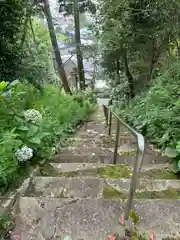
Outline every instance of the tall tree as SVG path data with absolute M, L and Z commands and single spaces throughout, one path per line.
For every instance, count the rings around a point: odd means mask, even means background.
M 80 29 L 80 25 L 79 14 L 84 12 L 89 11 L 92 13 L 95 13 L 96 9 L 95 5 L 89 0 L 59 0 L 60 7 L 60 11 L 61 11 L 65 10 L 69 15 L 72 14 L 74 14 L 75 31 L 75 35 L 76 49 L 77 59 L 78 67 L 77 67 L 79 78 L 80 88 L 83 89 L 85 88 L 85 79 L 83 61 L 83 57 L 81 44 Z
M 74 0 L 74 15 L 75 31 L 75 35 L 77 58 L 78 67 L 77 67 L 79 78 L 80 88 L 83 89 L 85 88 L 85 78 L 83 62 L 83 58 L 81 48 L 81 44 L 80 29 L 79 12 L 79 8 L 78 1 L 76 0 Z
M 62 82 L 64 90 L 68 93 L 71 94 L 71 92 L 66 75 L 63 65 L 62 59 L 61 56 L 59 49 L 55 32 L 53 24 L 52 17 L 50 9 L 49 2 L 48 0 L 43 0 L 44 4 L 44 12 L 47 20 L 49 32 L 55 56 L 57 64 L 58 72 L 60 78 Z
M 0 59 L 0 81 L 13 81 L 17 76 L 17 71 L 20 67 L 20 63 L 23 56 L 23 52 L 20 45 L 21 39 L 23 34 L 24 24 L 23 24 L 26 17 L 26 13 L 25 11 L 26 7 L 26 3 L 25 1 L 17 0 L 12 0 L 10 4 L 8 1 L 4 1 L 0 3 L 0 40 L 0 50 L 1 54 Z
M 179 39 L 180 34 L 178 26 L 180 17 L 179 11 L 177 10 L 180 6 L 179 1 L 173 1 L 165 0 L 167 1 L 131 0 L 122 1 L 116 0 L 103 0 L 100 5 L 101 15 L 101 41 L 103 46 L 104 66 L 111 76 L 114 76 L 115 69 L 114 68 L 112 62 L 116 62 L 117 60 L 121 60 L 121 67 L 123 66 L 122 71 L 126 74 L 126 78 L 129 84 L 129 91 L 131 92 L 130 96 L 133 97 L 136 92 L 148 87 L 150 84 L 156 69 L 160 67 L 162 63 L 162 58 L 166 59 L 169 48 L 172 43 L 176 44 Z

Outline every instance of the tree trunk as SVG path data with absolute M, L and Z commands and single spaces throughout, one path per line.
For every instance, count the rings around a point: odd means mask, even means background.
M 71 94 L 71 92 L 66 75 L 63 65 L 59 49 L 58 45 L 54 28 L 52 20 L 52 16 L 50 10 L 49 1 L 47 0 L 43 0 L 44 2 L 44 12 L 47 20 L 49 32 L 51 40 L 52 45 L 54 52 L 57 64 L 58 73 L 60 78 L 62 81 L 63 87 L 65 91 L 66 92 L 70 94 Z
M 25 42 L 28 29 L 28 24 L 31 17 L 32 11 L 32 6 L 28 7 L 28 3 L 27 2 L 26 10 L 26 14 L 24 24 L 23 34 L 21 40 L 20 45 L 20 49 L 24 49 L 23 48 Z
M 131 73 L 128 65 L 127 52 L 126 48 L 124 46 L 123 51 L 123 56 L 125 71 L 128 82 L 130 93 L 130 95 L 129 93 L 131 99 L 133 99 L 135 97 L 134 90 L 134 84 L 133 77 Z
M 118 59 L 116 62 L 116 68 L 115 66 L 116 74 L 116 85 L 120 84 L 120 62 Z
M 83 59 L 81 50 L 81 46 L 80 29 L 79 14 L 79 10 L 78 1 L 76 0 L 74 0 L 74 14 L 75 30 L 75 37 L 76 43 L 77 59 L 77 63 L 78 73 L 79 77 L 80 89 L 84 89 L 85 87 L 85 79 L 83 63 Z
M 155 51 L 157 51 L 156 47 L 156 43 L 155 39 L 153 39 L 151 53 L 150 63 L 149 70 L 149 72 L 148 83 L 149 85 L 152 78 L 153 73 L 155 62 L 156 64 L 156 60 L 155 60 L 157 52 Z

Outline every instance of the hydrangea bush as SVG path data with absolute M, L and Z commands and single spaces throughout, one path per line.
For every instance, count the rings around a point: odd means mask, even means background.
M 2 106 L 0 117 L 1 127 L 1 132 L 0 141 L 1 145 L 0 150 L 0 192 L 5 191 L 13 183 L 20 180 L 23 175 L 27 173 L 25 168 L 29 168 L 29 165 L 44 160 L 50 160 L 54 151 L 53 147 L 55 147 L 58 141 L 58 146 L 63 144 L 76 125 L 86 119 L 87 115 L 91 113 L 93 109 L 91 108 L 92 104 L 88 99 L 83 92 L 80 97 L 80 101 L 74 99 L 77 94 L 75 93 L 71 96 L 62 94 L 61 90 L 58 86 L 48 85 L 44 86 L 44 91 L 43 95 L 34 89 L 29 83 L 24 81 L 12 86 L 11 86 L 4 83 L 0 84 L 0 98 Z M 2 96 L 2 93 L 6 92 L 11 89 L 11 95 Z M 14 117 L 12 119 L 12 113 Z M 2 187 L 4 190 L 1 191 Z

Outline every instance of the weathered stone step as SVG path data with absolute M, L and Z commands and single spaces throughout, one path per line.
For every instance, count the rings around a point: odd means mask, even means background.
M 86 147 L 82 146 L 77 148 L 75 147 L 64 149 L 63 148 L 62 152 L 52 157 L 52 162 L 67 163 L 81 162 L 92 163 L 101 163 L 110 164 L 113 162 L 114 150 L 113 148 L 99 147 Z M 136 153 L 135 149 L 123 150 L 125 149 L 120 149 L 118 150 L 117 163 L 120 164 L 133 164 L 136 157 Z M 147 154 L 145 153 L 143 164 L 156 164 L 167 163 L 168 159 L 163 156 L 158 156 Z
M 133 175 L 132 174 L 132 166 L 124 164 L 112 165 L 107 164 L 87 163 L 50 163 L 52 164 L 47 164 L 40 167 L 40 176 L 69 177 L 91 176 L 94 178 L 100 177 L 101 178 L 111 178 L 115 179 L 124 178 L 128 178 Z M 178 179 L 180 180 L 177 175 L 170 171 L 169 165 L 159 164 L 152 164 L 150 165 L 144 165 L 141 170 L 139 177 L 147 179 Z
M 110 166 L 115 168 L 119 166 L 126 166 L 131 169 L 132 169 L 132 165 L 120 164 L 113 165 L 113 164 L 94 163 L 81 163 L 77 162 L 75 163 L 50 163 L 50 165 L 54 167 L 57 171 L 65 172 L 69 171 L 84 170 L 88 170 L 98 168 L 106 167 Z M 167 169 L 171 166 L 168 164 L 150 164 L 146 165 L 143 165 L 142 167 L 142 171 L 149 170 L 155 170 L 159 169 L 159 170 L 163 169 Z
M 42 240 L 46 239 L 57 240 L 62 239 L 66 236 L 71 236 L 73 240 L 77 240 L 81 239 L 86 240 L 103 240 L 107 239 L 108 235 L 113 232 L 116 227 L 117 230 L 119 219 L 123 213 L 124 202 L 117 200 L 91 199 L 77 200 L 46 198 L 35 198 L 21 197 L 20 200 L 21 235 L 21 240 Z M 162 237 L 167 237 L 175 233 L 177 237 L 180 236 L 180 200 L 162 200 L 135 200 L 133 210 L 134 208 L 135 213 L 140 219 L 140 228 L 155 232 L 157 239 L 162 239 Z
M 117 180 L 109 179 L 106 180 L 101 178 L 75 178 L 71 179 L 56 177 L 36 177 L 33 182 L 28 196 L 34 196 L 38 197 L 43 196 L 59 198 L 111 198 L 127 198 L 128 192 L 130 185 L 130 179 L 121 179 Z M 137 185 L 137 191 L 136 197 L 141 199 L 148 198 L 180 198 L 180 181 L 176 180 L 145 180 L 140 179 Z

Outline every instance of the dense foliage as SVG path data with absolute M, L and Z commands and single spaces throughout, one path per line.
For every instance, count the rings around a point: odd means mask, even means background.
M 33 19 L 28 29 L 26 34 L 27 40 L 24 45 L 23 52 L 24 50 L 24 56 L 21 63 L 21 68 L 18 74 L 21 80 L 25 78 L 29 80 L 28 81 L 33 83 L 34 84 L 52 83 L 59 82 L 54 69 L 52 61 L 52 48 L 48 30 L 44 27 L 41 21 L 37 19 Z
M 180 139 L 180 103 L 179 99 L 180 93 L 179 81 L 180 67 L 180 63 L 178 62 L 171 65 L 171 67 L 155 79 L 152 86 L 148 91 L 137 96 L 130 104 L 125 106 L 121 106 L 120 114 L 133 126 L 137 129 L 141 131 L 145 135 L 147 135 L 149 139 L 154 140 L 163 150 L 167 147 L 175 148 L 177 146 Z M 177 157 L 178 153 L 171 153 L 170 149 L 166 152 L 169 157 Z M 176 164 L 179 164 L 179 160 L 175 159 L 174 164 L 175 162 L 175 171 L 179 170 L 179 168 Z
M 76 92 L 71 96 L 65 94 L 62 90 L 54 70 L 52 59 L 52 44 L 48 28 L 45 27 L 41 18 L 37 18 L 39 13 L 44 14 L 42 10 L 43 5 L 36 1 L 31 2 L 27 1 L 12 0 L 2 4 L 0 11 L 0 19 L 1 23 L 0 30 L 1 43 L 0 47 L 1 51 L 0 64 L 0 191 L 3 192 L 13 183 L 19 181 L 31 171 L 32 165 L 51 158 L 55 148 L 61 145 L 70 133 L 74 132 L 76 125 L 85 120 L 92 111 L 94 107 L 94 99 L 91 91 Z
M 0 37 L 1 41 L 0 48 L 1 55 L 0 60 L 0 79 L 3 80 L 13 79 L 16 77 L 17 69 L 19 69 L 19 63 L 21 62 L 21 58 L 23 54 L 21 50 L 21 42 L 23 34 L 23 25 L 25 17 L 25 5 L 21 3 L 23 2 L 20 0 L 16 0 L 18 1 L 12 1 L 11 4 L 7 3 L 8 4 L 1 4 L 0 11 Z
M 86 92 L 76 95 L 79 100 L 81 96 L 81 101 L 76 101 L 75 95 L 72 97 L 65 94 L 57 87 L 50 85 L 44 86 L 44 94 L 42 95 L 33 87 L 28 83 L 13 82 L 9 84 L 5 82 L 1 82 L 0 87 L 0 99 L 1 103 L 0 114 L 0 127 L 1 131 L 0 146 L 0 188 L 6 188 L 15 179 L 19 177 L 19 171 L 30 163 L 34 163 L 51 158 L 53 149 L 56 145 L 56 141 L 64 141 L 68 134 L 73 132 L 76 125 L 85 119 L 89 115 L 93 108 L 93 104 L 91 104 L 89 100 L 90 94 Z
M 102 48 L 103 60 L 102 64 L 106 72 L 115 84 L 119 84 L 123 81 L 127 81 L 129 90 L 125 92 L 128 98 L 133 98 L 138 93 L 148 88 L 151 84 L 153 77 L 156 76 L 158 70 L 163 64 L 162 59 L 164 61 L 172 50 L 178 54 L 179 45 L 178 38 L 180 32 L 178 27 L 180 16 L 178 9 L 179 9 L 179 2 L 167 0 L 168 1 L 144 1 L 140 0 L 116 1 L 105 0 L 101 2 L 100 11 L 101 13 L 100 18 L 101 26 L 100 37 Z
M 44 27 L 42 22 L 36 18 L 32 18 L 32 12 L 31 10 L 32 6 L 27 5 L 26 0 L 24 3 L 21 1 L 13 1 L 11 3 L 7 3 L 2 5 L 0 9 L 0 22 L 1 20 L 0 33 L 1 43 L 0 48 L 1 52 L 0 63 L 0 77 L 1 81 L 12 81 L 16 79 L 26 79 L 36 87 L 40 89 L 40 84 L 46 82 L 55 82 L 57 79 L 53 66 L 52 61 L 52 49 L 49 35 L 48 30 Z
M 179 99 L 179 76 L 180 72 L 179 67 L 179 46 L 180 32 L 179 30 L 180 14 L 179 10 L 180 6 L 180 2 L 171 0 L 162 1 L 152 0 L 154 1 L 135 0 L 119 1 L 101 0 L 100 10 L 101 14 L 99 18 L 101 25 L 100 38 L 103 58 L 102 65 L 110 79 L 111 95 L 115 105 L 121 110 L 121 115 L 133 126 L 140 130 L 151 139 L 156 140 L 159 146 L 166 150 L 166 154 L 171 157 L 175 157 L 175 171 L 180 171 L 179 152 L 179 142 L 180 138 L 179 125 L 179 114 L 180 110 Z
M 96 7 L 94 3 L 90 0 L 80 0 L 76 3 L 78 3 L 78 5 L 80 13 L 84 13 L 85 11 L 89 11 L 93 13 L 97 12 L 96 11 Z M 74 10 L 74 0 L 58 0 L 59 4 L 59 11 L 66 11 L 68 15 L 69 14 L 72 14 Z

